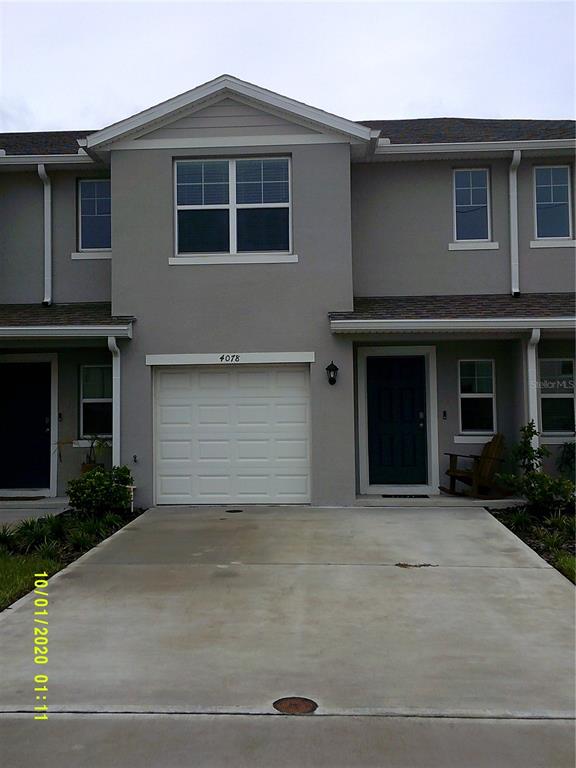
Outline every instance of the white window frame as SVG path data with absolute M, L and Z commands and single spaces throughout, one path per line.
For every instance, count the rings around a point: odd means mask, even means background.
M 556 430 L 552 431 L 544 430 L 542 415 L 542 399 L 568 399 L 571 397 L 574 401 L 575 414 L 576 412 L 576 388 L 572 394 L 552 393 L 544 394 L 540 385 L 539 390 L 538 406 L 539 408 L 539 422 L 541 426 L 542 436 L 573 436 L 576 431 L 560 431 Z M 564 362 L 569 361 L 572 363 L 573 377 L 576 372 L 576 360 L 570 357 L 554 358 L 543 357 L 538 359 L 538 382 L 541 383 L 541 374 L 540 370 L 542 362 Z
M 170 259 L 170 263 L 210 263 L 207 258 L 214 259 L 214 263 L 241 263 L 246 260 L 257 261 L 271 260 L 278 256 L 278 261 L 292 261 L 298 259 L 293 257 L 292 228 L 292 168 L 291 157 L 283 155 L 281 156 L 268 156 L 225 158 L 212 157 L 202 158 L 178 158 L 174 160 L 173 177 L 174 223 L 174 260 Z M 240 204 L 236 202 L 236 162 L 243 160 L 277 160 L 284 159 L 288 161 L 288 188 L 289 198 L 288 203 L 258 203 Z M 179 205 L 177 201 L 177 163 L 205 162 L 208 161 L 227 161 L 229 169 L 229 204 L 199 205 Z M 262 208 L 288 208 L 288 225 L 289 247 L 286 251 L 255 252 L 237 251 L 237 211 L 243 209 L 260 209 Z M 178 241 L 178 214 L 179 210 L 229 210 L 229 252 L 180 253 Z
M 89 254 L 107 254 L 111 253 L 112 248 L 82 248 L 82 208 L 81 187 L 83 183 L 107 181 L 111 182 L 110 177 L 101 177 L 99 178 L 82 178 L 78 179 L 77 188 L 77 228 L 78 232 L 77 237 L 77 243 L 78 251 L 72 254 L 72 258 L 79 259 L 84 258 L 86 259 L 91 258 Z M 88 254 L 83 257 L 78 254 Z M 96 255 L 92 258 L 99 258 Z M 108 257 L 99 257 L 103 259 Z
M 572 179 L 571 166 L 568 164 L 555 164 L 553 165 L 542 165 L 534 166 L 533 171 L 533 208 L 534 234 L 536 242 L 545 242 L 549 241 L 557 243 L 562 242 L 571 241 L 573 234 L 572 211 Z M 568 235 L 558 236 L 539 236 L 538 231 L 537 206 L 536 181 L 536 175 L 538 170 L 551 169 L 556 169 L 559 168 L 566 168 L 568 171 L 568 200 L 569 228 Z
M 109 368 L 111 377 L 112 377 L 112 365 L 107 363 L 98 363 L 94 364 L 84 364 L 80 366 L 80 404 L 79 427 L 79 436 L 80 440 L 86 440 L 93 436 L 84 433 L 84 417 L 83 408 L 85 403 L 113 403 L 113 397 L 105 398 L 85 398 L 83 390 L 84 388 L 84 378 L 83 373 L 86 368 Z M 100 438 L 111 438 L 113 433 L 109 433 L 101 433 L 96 436 Z
M 462 244 L 471 243 L 492 243 L 492 237 L 491 199 L 491 175 L 489 167 L 454 167 L 452 174 L 453 219 L 453 233 L 454 243 Z M 484 171 L 487 176 L 487 238 L 479 239 L 458 239 L 457 234 L 456 188 L 456 173 L 464 171 Z
M 461 435 L 495 435 L 497 431 L 496 385 L 496 370 L 495 359 L 491 358 L 467 358 L 458 360 L 457 372 L 458 402 L 459 431 Z M 492 393 L 461 393 L 461 364 L 468 362 L 490 362 L 492 371 Z M 462 399 L 492 399 L 493 421 L 493 426 L 492 430 L 464 430 L 462 424 Z

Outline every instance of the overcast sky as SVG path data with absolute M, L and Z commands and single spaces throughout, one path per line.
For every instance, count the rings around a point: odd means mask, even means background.
M 351 119 L 451 116 L 506 118 L 574 118 L 574 5 L 570 2 L 417 2 L 219 3 L 166 2 L 88 3 L 79 2 L 55 3 L 0 2 L 0 131 L 14 131 L 100 128 L 193 87 L 225 72 Z

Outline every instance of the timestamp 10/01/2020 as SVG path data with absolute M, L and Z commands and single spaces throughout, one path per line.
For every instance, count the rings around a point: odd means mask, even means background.
M 48 661 L 48 594 L 46 590 L 48 586 L 47 573 L 34 573 L 35 580 L 34 585 L 34 632 L 33 643 L 34 663 L 40 665 L 46 665 Z M 34 720 L 48 720 L 48 706 L 47 702 L 48 690 L 48 674 L 36 674 L 34 678 L 34 691 L 35 695 Z

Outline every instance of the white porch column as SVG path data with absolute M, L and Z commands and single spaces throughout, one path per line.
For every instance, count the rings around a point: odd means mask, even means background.
M 533 421 L 536 427 L 537 431 L 540 431 L 539 406 L 538 402 L 539 398 L 537 365 L 538 357 L 538 348 L 541 332 L 539 328 L 533 328 L 527 347 L 527 390 L 528 422 Z M 532 442 L 535 449 L 539 446 L 539 437 L 535 436 Z
M 115 336 L 108 336 L 108 347 L 112 355 L 112 465 L 117 467 L 120 463 L 120 436 L 121 414 L 121 365 L 120 350 L 117 345 Z

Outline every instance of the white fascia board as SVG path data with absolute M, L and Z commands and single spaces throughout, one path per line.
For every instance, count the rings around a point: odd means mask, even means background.
M 305 363 L 315 363 L 315 352 L 242 353 L 218 352 L 216 353 L 194 354 L 164 354 L 146 355 L 146 366 L 207 365 L 219 365 L 260 364 Z
M 576 149 L 576 140 L 564 139 L 516 141 L 473 142 L 412 144 L 389 144 L 384 138 L 379 140 L 375 155 L 422 155 L 438 153 L 443 154 L 470 152 L 486 152 L 524 150 L 543 150 Z
M 211 81 L 94 133 L 87 137 L 87 148 L 96 148 L 113 141 L 126 134 L 144 127 L 192 105 L 196 102 L 203 100 L 220 93 L 232 95 L 236 94 L 302 118 L 318 125 L 369 142 L 372 130 L 367 127 L 316 108 L 312 107 L 228 75 L 223 75 Z
M 0 165 L 17 165 L 28 164 L 35 165 L 42 164 L 46 165 L 57 164 L 94 165 L 94 160 L 88 155 L 83 153 L 81 154 L 61 154 L 39 155 L 12 155 L 0 156 Z
M 115 336 L 121 338 L 132 338 L 132 327 L 129 323 L 129 325 L 99 326 L 14 326 L 0 327 L 0 338 L 106 338 L 110 336 Z
M 418 331 L 441 330 L 449 331 L 460 330 L 530 330 L 535 327 L 543 329 L 574 329 L 576 324 L 576 317 L 559 317 L 557 318 L 504 318 L 436 319 L 358 320 L 330 320 L 331 331 L 337 333 L 348 333 L 390 331 Z

